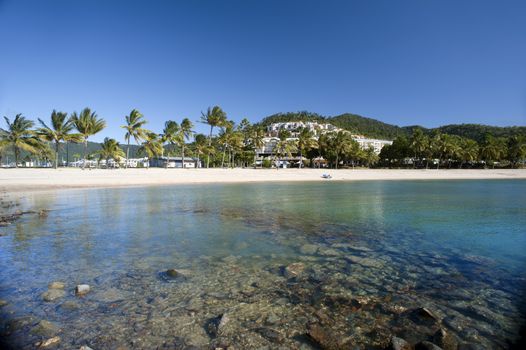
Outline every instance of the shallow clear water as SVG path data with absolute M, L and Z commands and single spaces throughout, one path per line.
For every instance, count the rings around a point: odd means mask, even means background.
M 414 342 L 436 339 L 436 329 L 445 328 L 459 343 L 491 348 L 506 348 L 516 339 L 524 316 L 523 293 L 526 282 L 526 181 L 403 181 L 243 184 L 79 190 L 30 195 L 20 200 L 20 209 L 50 210 L 46 216 L 27 214 L 11 225 L 0 229 L 0 299 L 4 300 L 0 330 L 4 344 L 33 349 L 35 342 L 58 335 L 62 339 L 56 347 L 66 349 L 88 345 L 95 349 L 112 348 L 207 348 L 211 345 L 241 348 L 277 347 L 306 349 L 331 346 L 308 334 L 314 323 L 332 337 L 346 340 L 335 347 L 386 347 L 392 334 Z M 65 282 L 65 295 L 47 303 L 42 298 L 52 280 Z M 425 306 L 436 315 L 437 321 L 431 325 L 413 317 L 411 311 Z M 79 282 L 91 285 L 91 292 L 80 298 L 73 291 Z M 162 273 L 171 267 L 181 271 L 181 277 L 170 279 Z M 284 268 L 293 263 L 301 263 L 300 274 L 289 273 Z M 228 315 L 220 330 L 214 322 Z

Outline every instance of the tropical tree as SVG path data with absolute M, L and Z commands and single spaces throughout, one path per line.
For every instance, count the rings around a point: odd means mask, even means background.
M 202 134 L 196 134 L 194 140 L 193 148 L 198 160 L 197 163 L 200 164 L 200 160 L 201 156 L 208 153 L 209 146 L 208 145 L 208 140 L 206 136 Z
M 292 158 L 292 153 L 296 152 L 297 150 L 297 143 L 293 140 L 284 139 L 280 139 L 277 143 L 275 147 L 275 153 L 278 159 L 277 165 L 277 169 L 279 169 L 279 163 L 282 158 L 287 157 Z
M 224 121 L 222 125 L 221 124 L 221 129 L 218 140 L 222 147 L 223 152 L 221 164 L 221 168 L 223 168 L 226 151 L 229 147 L 232 141 L 234 132 L 234 122 L 232 121 Z
M 379 161 L 379 157 L 374 148 L 375 147 L 368 147 L 363 153 L 363 158 L 367 167 L 369 167 Z
M 460 155 L 460 167 L 459 165 L 460 169 L 464 163 L 473 162 L 477 160 L 479 152 L 479 146 L 477 142 L 473 140 L 465 138 L 463 140 L 462 138 L 462 143 L 461 148 L 459 153 Z
M 257 151 L 263 147 L 264 147 L 264 142 L 265 132 L 263 128 L 259 126 L 253 126 L 250 130 L 247 142 L 250 146 L 251 148 L 254 152 L 254 168 L 256 168 L 257 156 L 258 156 Z
M 12 147 L 15 157 L 15 167 L 18 167 L 18 161 L 22 150 L 34 154 L 38 153 L 44 146 L 36 134 L 31 128 L 34 126 L 34 122 L 25 118 L 21 114 L 17 114 L 11 123 L 10 118 L 3 116 L 6 122 L 7 128 L 5 129 L 0 128 L 0 148 L 8 147 Z
M 74 126 L 71 119 L 67 119 L 67 113 L 54 111 L 51 114 L 51 126 L 48 126 L 44 121 L 39 118 L 38 120 L 41 125 L 41 127 L 37 129 L 37 135 L 43 140 L 54 143 L 55 153 L 55 157 L 54 164 L 56 170 L 58 166 L 58 160 L 61 142 L 81 142 L 81 134 L 71 133 L 74 128 Z
M 212 108 L 208 108 L 206 113 L 202 112 L 201 121 L 203 123 L 210 125 L 209 142 L 209 146 L 213 145 L 212 144 L 212 136 L 214 127 L 220 127 L 225 123 L 226 119 L 226 114 L 219 106 L 215 106 Z M 210 149 L 207 158 L 207 163 L 206 167 L 209 168 L 210 154 Z
M 142 127 L 148 122 L 143 118 L 143 116 L 138 110 L 134 109 L 126 117 L 125 115 L 126 125 L 120 127 L 126 130 L 125 137 L 125 141 L 127 142 L 126 157 L 126 162 L 125 167 L 128 167 L 129 154 L 130 144 L 130 140 L 132 137 L 137 144 L 144 138 L 148 131 Z
M 336 159 L 335 164 L 336 169 L 338 169 L 339 160 L 346 154 L 353 145 L 353 140 L 350 133 L 344 131 L 340 131 L 335 134 L 331 135 L 329 139 L 329 146 L 334 153 Z
M 176 122 L 171 120 L 167 120 L 165 124 L 162 134 L 160 136 L 160 140 L 161 144 L 167 144 L 173 148 L 182 143 L 181 142 L 181 136 L 179 124 Z M 164 146 L 162 149 L 162 154 L 164 154 Z M 168 160 L 165 165 L 168 167 Z M 169 155 L 169 153 L 166 154 Z
M 496 138 L 489 134 L 486 134 L 480 148 L 480 156 L 487 164 L 491 164 L 494 169 L 495 162 L 504 157 L 506 153 L 506 146 L 502 139 Z
M 96 134 L 105 128 L 106 124 L 102 118 L 98 118 L 97 114 L 89 108 L 84 108 L 78 115 L 75 111 L 72 115 L 71 118 L 72 123 L 80 134 L 84 143 L 84 161 L 82 166 L 83 170 L 85 168 L 87 152 L 88 141 L 88 137 Z
M 179 128 L 179 140 L 182 151 L 182 168 L 184 168 L 185 152 L 185 144 L 188 139 L 193 136 L 194 133 L 192 129 L 193 125 L 191 121 L 187 118 L 186 118 L 182 120 L 182 121 Z
M 153 158 L 158 156 L 163 153 L 163 149 L 161 137 L 155 133 L 150 131 L 145 134 L 142 142 L 139 148 L 138 153 L 144 154 L 148 156 L 148 158 Z
M 326 154 L 326 152 L 328 148 L 329 143 L 329 139 L 328 134 L 321 134 L 321 132 L 316 140 L 316 147 L 318 151 L 318 157 L 319 159 L 318 164 L 318 168 L 321 168 L 321 159 L 324 154 Z
M 316 147 L 316 139 L 314 139 L 314 135 L 313 132 L 306 128 L 303 128 L 299 131 L 298 136 L 298 150 L 300 153 L 300 161 L 299 168 L 301 169 L 303 166 L 303 154 Z
M 125 157 L 125 154 L 119 144 L 115 139 L 106 137 L 101 145 L 101 149 L 95 153 L 99 155 L 99 160 L 106 159 L 106 164 L 109 168 L 109 160 L 112 159 L 118 163 L 121 159 Z M 126 156 L 126 160 L 128 159 Z
M 526 156 L 526 137 L 517 135 L 512 137 L 508 138 L 507 143 L 507 158 L 510 162 L 513 167 L 517 167 L 522 161 L 523 163 Z
M 426 150 L 429 146 L 429 139 L 423 132 L 421 128 L 416 128 L 413 132 L 410 141 L 410 146 L 415 158 L 413 162 L 413 166 L 416 167 L 416 159 L 421 159 Z

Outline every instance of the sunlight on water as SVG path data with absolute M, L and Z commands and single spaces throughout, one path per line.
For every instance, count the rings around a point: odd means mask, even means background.
M 526 180 L 500 181 L 326 182 L 303 184 L 245 184 L 82 190 L 35 194 L 20 200 L 22 209 L 50 210 L 46 216 L 28 215 L 2 229 L 0 261 L 0 297 L 4 302 L 0 327 L 5 343 L 32 349 L 35 342 L 57 334 L 61 336 L 60 349 L 88 345 L 96 349 L 124 346 L 131 348 L 207 348 L 211 345 L 232 344 L 247 348 L 276 345 L 308 349 L 321 341 L 306 335 L 314 322 L 331 335 L 348 341 L 342 347 L 352 345 L 386 347 L 392 334 L 414 342 L 436 338 L 436 329 L 445 328 L 459 343 L 474 344 L 488 348 L 504 348 L 514 341 L 523 318 L 521 313 L 526 261 Z M 421 324 L 410 315 L 421 306 L 434 311 L 438 324 Z M 66 283 L 65 294 L 49 302 L 42 298 L 52 280 Z M 82 298 L 72 292 L 78 283 L 88 283 L 93 290 Z M 229 315 L 229 323 L 222 330 L 214 329 L 212 321 L 224 314 Z M 179 270 L 181 278 L 167 279 L 163 271 L 172 268 Z M 299 265 L 301 272 L 290 272 Z

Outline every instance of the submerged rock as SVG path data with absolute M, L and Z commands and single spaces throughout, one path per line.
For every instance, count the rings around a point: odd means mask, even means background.
M 422 325 L 429 325 L 429 326 L 437 324 L 440 321 L 438 317 L 432 311 L 425 307 L 421 307 L 410 311 L 410 319 L 417 324 Z
M 36 326 L 31 329 L 31 332 L 37 335 L 46 336 L 53 336 L 58 332 L 59 328 L 54 324 L 53 323 L 46 320 L 41 320 Z
M 284 276 L 287 278 L 292 278 L 300 276 L 304 271 L 306 266 L 302 263 L 293 263 L 289 265 L 284 269 Z
M 42 294 L 42 299 L 47 302 L 51 302 L 56 300 L 65 296 L 65 291 L 60 289 L 50 289 Z
M 309 255 L 315 255 L 319 247 L 313 244 L 305 244 L 300 247 L 300 251 L 302 254 Z
M 391 350 L 411 350 L 412 348 L 412 346 L 406 341 L 404 339 L 394 336 L 391 338 L 391 342 L 389 348 Z
M 322 349 L 327 350 L 334 350 L 341 349 L 343 345 L 338 342 L 338 338 L 336 337 L 327 329 L 318 324 L 309 324 L 308 327 L 307 336 L 316 344 Z
M 442 348 L 428 341 L 423 341 L 415 345 L 415 350 L 443 350 Z
M 79 307 L 78 303 L 74 301 L 65 301 L 59 306 L 61 310 L 68 311 L 72 311 L 78 309 Z
M 259 334 L 268 340 L 275 343 L 282 343 L 284 339 L 283 335 L 277 330 L 269 328 L 263 327 L 261 328 L 256 329 L 256 330 Z
M 178 277 L 179 274 L 177 270 L 173 269 L 167 269 L 169 270 L 165 270 L 167 271 L 165 272 L 168 277 L 174 278 Z
M 79 350 L 93 350 L 93 349 L 86 345 L 82 346 L 81 346 Z
M 44 348 L 56 345 L 57 344 L 61 341 L 61 338 L 58 336 L 51 338 L 39 343 L 37 343 L 37 346 L 40 348 Z
M 76 295 L 82 295 L 87 294 L 90 290 L 90 286 L 86 284 L 81 284 L 76 286 L 75 291 Z
M 48 289 L 64 289 L 65 287 L 65 283 L 59 281 L 55 281 L 50 283 L 49 282 Z
M 458 342 L 455 336 L 443 328 L 441 328 L 441 329 L 437 331 L 433 337 L 433 342 L 445 350 L 456 350 L 458 347 Z
M 8 304 L 9 303 L 5 300 L 0 300 L 0 307 L 2 307 Z

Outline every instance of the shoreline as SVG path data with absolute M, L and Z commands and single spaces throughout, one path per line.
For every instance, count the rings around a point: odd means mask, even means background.
M 207 169 L 167 169 L 161 168 L 139 169 L 104 169 L 82 170 L 77 168 L 45 169 L 20 169 L 0 169 L 0 187 L 5 194 L 76 189 L 155 186 L 224 183 L 306 182 L 327 181 L 380 181 L 433 180 L 478 180 L 501 179 L 526 179 L 526 169 L 371 169 L 280 169 L 254 169 L 250 168 L 220 169 L 215 168 Z M 321 175 L 326 173 L 331 174 L 332 180 L 321 179 Z

